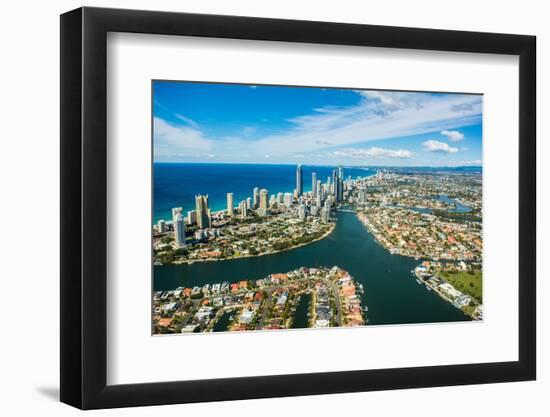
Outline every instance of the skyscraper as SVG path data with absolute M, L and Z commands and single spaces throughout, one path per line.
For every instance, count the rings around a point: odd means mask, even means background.
M 257 187 L 256 186 L 253 190 L 253 207 L 251 208 L 255 209 L 259 208 L 259 196 L 260 198 L 259 192 L 259 188 Z
M 298 164 L 296 168 L 296 186 L 297 196 L 301 196 L 303 192 L 303 188 L 302 169 L 302 165 Z
M 289 207 L 293 204 L 292 203 L 293 198 L 291 193 L 285 193 L 283 198 L 285 206 Z
M 161 219 L 158 222 L 157 228 L 159 233 L 165 233 L 166 231 L 166 225 L 165 220 Z
M 269 208 L 268 207 L 268 190 L 266 189 L 262 189 L 259 194 L 260 196 L 260 200 L 259 207 L 265 209 Z
M 336 200 L 338 200 L 339 191 L 338 186 L 339 188 L 338 174 L 338 170 L 336 169 L 335 168 L 332 172 L 333 193 L 334 197 L 335 195 Z
M 197 214 L 196 210 L 189 210 L 187 214 L 187 224 L 192 225 L 196 224 L 197 222 Z
M 316 172 L 312 172 L 312 196 L 315 197 L 317 193 L 317 179 Z
M 181 207 L 174 207 L 176 208 L 172 208 L 172 222 L 174 222 L 177 215 L 180 214 L 180 216 L 183 212 L 183 208 Z
M 300 205 L 298 208 L 298 217 L 301 221 L 305 221 L 307 217 L 307 215 L 306 208 L 304 204 L 300 204 Z
M 344 178 L 344 171 L 343 166 L 340 165 L 338 168 L 338 177 L 343 180 Z
M 268 205 L 268 190 L 266 189 L 261 189 L 259 193 L 259 213 L 262 217 L 263 216 L 267 215 Z
M 239 205 L 240 215 L 241 213 L 241 218 L 246 218 L 248 215 L 248 205 L 246 200 L 242 200 Z
M 367 191 L 366 187 L 361 187 L 363 188 L 359 189 L 358 195 L 359 203 L 366 203 L 367 201 Z
M 176 245 L 181 248 L 181 247 L 185 247 L 185 225 L 183 216 L 181 214 L 177 214 L 173 221 L 174 223 L 174 237 Z
M 205 196 L 201 195 L 196 195 L 195 199 L 196 201 L 197 222 L 199 229 L 211 228 L 211 223 L 210 212 L 208 208 L 208 195 Z
M 321 208 L 321 220 L 323 223 L 327 223 L 329 222 L 330 214 L 330 210 L 328 210 L 325 206 L 322 210 Z
M 234 214 L 234 208 L 233 193 L 227 193 L 227 211 L 229 216 L 233 216 Z
M 343 200 L 344 191 L 343 172 L 343 168 L 344 167 L 340 166 L 338 168 L 333 170 L 332 174 L 333 178 L 333 192 L 336 202 L 344 201 Z

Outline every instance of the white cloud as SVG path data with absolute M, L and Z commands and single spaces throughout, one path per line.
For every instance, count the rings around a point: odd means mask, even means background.
M 333 152 L 333 155 L 340 157 L 347 158 L 367 158 L 371 157 L 378 158 L 390 158 L 407 159 L 412 157 L 413 153 L 407 150 L 402 149 L 396 150 L 387 149 L 376 147 L 372 147 L 368 149 L 346 149 Z
M 209 150 L 212 146 L 211 141 L 205 138 L 199 130 L 186 126 L 175 126 L 168 123 L 161 118 L 155 117 L 153 121 L 153 132 L 155 147 L 155 153 L 159 153 L 161 154 L 165 152 L 173 153 L 174 150 L 190 149 L 201 150 Z
M 382 115 L 404 109 L 409 108 L 419 109 L 423 108 L 423 101 L 429 97 L 424 94 L 401 92 L 385 92 L 377 91 L 359 90 L 361 91 L 356 91 L 359 95 L 366 99 L 365 102 L 377 108 L 378 113 Z
M 458 131 L 444 130 L 440 132 L 441 134 L 442 135 L 447 137 L 450 141 L 454 142 L 461 141 L 463 138 L 464 140 L 464 134 Z
M 197 123 L 193 120 L 192 119 L 180 114 L 175 114 L 175 117 L 181 120 L 195 128 L 197 128 L 199 127 Z
M 459 151 L 459 149 L 454 147 L 451 147 L 446 143 L 435 140 L 428 140 L 424 142 L 423 143 L 424 149 L 429 152 L 451 153 L 455 153 Z
M 268 152 L 274 156 L 283 156 L 296 153 L 306 153 L 338 146 L 339 147 L 377 140 L 388 139 L 444 131 L 450 131 L 459 127 L 476 124 L 481 121 L 481 98 L 456 94 L 437 95 L 418 93 L 358 91 L 361 99 L 356 105 L 344 107 L 326 107 L 314 109 L 311 113 L 289 119 L 293 126 L 280 133 L 264 137 L 250 144 L 252 152 L 259 154 Z M 450 109 L 454 105 L 459 105 L 466 101 L 470 110 L 464 110 L 458 113 Z
M 392 150 L 381 147 L 366 149 L 363 144 L 367 142 L 424 134 L 446 132 L 458 132 L 456 128 L 477 124 L 481 121 L 481 97 L 468 95 L 365 91 L 356 91 L 359 100 L 356 104 L 343 107 L 328 106 L 317 108 L 289 120 L 290 125 L 273 134 L 260 136 L 251 126 L 243 126 L 239 136 L 210 136 L 194 121 L 185 116 L 178 116 L 185 124 L 172 124 L 158 117 L 154 119 L 155 156 L 169 161 L 171 155 L 202 154 L 206 155 L 215 148 L 218 159 L 230 161 L 256 159 L 260 160 L 269 154 L 272 161 L 286 161 L 299 155 L 304 155 L 304 160 L 321 153 L 333 158 L 335 149 L 357 148 L 361 151 L 350 157 L 393 158 L 412 158 L 412 152 L 405 150 Z M 458 148 L 432 145 L 427 150 L 452 153 L 458 152 Z

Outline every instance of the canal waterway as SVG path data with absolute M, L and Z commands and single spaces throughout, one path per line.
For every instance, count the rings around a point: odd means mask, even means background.
M 293 320 L 292 328 L 307 328 L 309 320 L 308 315 L 309 308 L 311 301 L 312 297 L 310 293 L 301 295 Z
M 424 285 L 419 285 L 410 272 L 420 262 L 415 259 L 392 254 L 378 244 L 354 213 L 346 212 L 339 212 L 335 230 L 326 238 L 303 247 L 271 255 L 231 260 L 207 262 L 199 262 L 192 264 L 154 266 L 154 290 L 169 290 L 180 286 L 191 287 L 198 285 L 245 280 L 259 279 L 273 273 L 282 273 L 302 267 L 337 266 L 348 271 L 356 281 L 364 285 L 363 303 L 368 306 L 367 318 L 370 324 L 391 324 L 466 321 L 470 319 L 458 309 L 442 299 L 432 291 L 428 291 Z

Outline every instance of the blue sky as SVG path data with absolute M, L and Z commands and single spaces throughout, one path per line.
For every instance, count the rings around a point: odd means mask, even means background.
M 155 81 L 153 91 L 153 133 L 155 162 L 196 162 L 317 164 L 322 165 L 439 166 L 481 165 L 482 153 L 482 95 L 399 92 L 368 90 L 198 83 Z

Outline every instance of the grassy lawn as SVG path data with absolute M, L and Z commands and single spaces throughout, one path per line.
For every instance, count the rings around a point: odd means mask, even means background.
M 441 276 L 458 290 L 473 297 L 482 303 L 482 271 L 478 271 L 474 273 L 464 272 L 457 272 L 453 273 L 449 272 L 442 272 Z

